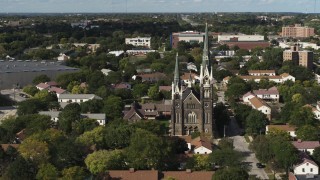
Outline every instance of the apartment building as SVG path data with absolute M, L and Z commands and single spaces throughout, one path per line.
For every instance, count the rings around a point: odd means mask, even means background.
M 290 26 L 282 27 L 282 37 L 287 37 L 300 38 L 304 38 L 308 37 L 313 36 L 315 35 L 314 28 L 312 28 L 305 26 L 301 26 L 301 24 L 295 24 L 294 26 Z
M 205 33 L 201 32 L 191 31 L 186 31 L 182 32 L 176 32 L 172 33 L 171 38 L 171 45 L 173 48 L 177 48 L 178 44 L 179 41 L 183 41 L 191 43 L 202 43 L 204 40 Z
M 314 54 L 312 51 L 308 51 L 304 50 L 305 51 L 300 51 L 298 46 L 294 45 L 296 46 L 292 46 L 290 50 L 285 50 L 283 53 L 283 60 L 286 61 L 293 61 L 294 64 L 297 65 L 303 66 L 309 69 L 312 69 L 313 65 L 313 60 Z
M 151 37 L 137 37 L 135 38 L 125 38 L 125 42 L 126 44 L 130 44 L 134 46 L 138 46 L 151 48 Z

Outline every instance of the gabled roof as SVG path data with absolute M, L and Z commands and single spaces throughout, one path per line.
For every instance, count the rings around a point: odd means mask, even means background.
M 314 149 L 318 147 L 320 147 L 320 145 L 319 141 L 303 141 L 297 140 L 299 141 L 295 141 L 291 143 L 298 149 Z
M 144 117 L 142 113 L 133 105 L 132 105 L 130 110 L 126 112 L 123 118 L 123 119 L 128 120 L 132 118 L 132 117 L 136 115 L 141 119 L 145 118 Z
M 19 144 L 1 144 L 1 148 L 6 152 L 8 150 L 9 146 L 10 146 L 16 149 L 19 147 Z
M 273 94 L 279 95 L 279 92 L 276 87 L 271 87 L 273 88 L 265 89 L 253 90 L 253 93 L 257 95 L 269 95 L 267 94 L 271 95 L 275 95 Z
M 114 87 L 116 89 L 126 89 L 131 87 L 131 85 L 130 84 L 125 82 L 120 82 L 122 83 L 115 84 Z
M 51 86 L 58 86 L 58 83 L 54 81 L 49 81 L 51 82 L 47 82 L 45 83 Z
M 102 98 L 94 94 L 62 94 L 57 98 L 60 99 L 102 99 Z
M 171 91 L 172 89 L 172 87 L 170 86 L 159 86 L 159 91 Z
M 257 109 L 263 106 L 265 106 L 270 108 L 268 104 L 265 104 L 267 103 L 259 98 L 255 97 L 254 97 L 250 99 L 249 98 L 250 103 Z
M 211 180 L 214 173 L 214 171 L 189 171 L 191 172 L 183 171 L 165 171 L 163 172 L 162 172 L 164 177 L 162 178 L 166 178 L 171 177 L 177 180 Z
M 308 163 L 312 164 L 318 167 L 318 166 L 305 152 L 301 152 L 299 155 L 299 162 L 293 166 L 295 168 L 305 164 Z
M 296 130 L 296 126 L 294 126 L 286 124 L 287 125 L 267 125 L 268 130 L 277 129 L 277 130 L 288 131 L 294 131 Z
M 200 148 L 200 147 L 204 147 L 212 151 L 212 145 L 209 140 L 204 137 L 199 136 L 199 137 L 196 138 L 191 141 L 191 145 L 195 146 L 194 150 L 195 149 Z
M 38 83 L 40 84 L 36 85 L 36 87 L 44 89 L 46 89 L 50 87 L 51 86 L 45 83 Z
M 55 92 L 57 94 L 64 94 L 62 93 L 66 92 L 66 90 L 56 87 L 53 87 L 49 88 L 50 93 L 51 92 Z
M 138 171 L 132 170 L 109 170 L 108 173 L 112 180 L 158 180 L 158 178 L 159 174 L 157 170 L 136 170 Z
M 243 95 L 243 98 L 250 96 L 255 96 L 255 94 L 254 94 L 249 91 L 248 93 L 247 91 L 247 93 Z
M 200 95 L 192 88 L 187 88 L 183 91 L 182 96 L 182 100 L 184 100 L 191 94 L 193 94 L 194 98 L 195 96 L 196 98 L 200 103 Z

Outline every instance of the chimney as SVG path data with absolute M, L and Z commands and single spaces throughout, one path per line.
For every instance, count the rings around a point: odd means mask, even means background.
M 186 173 L 191 173 L 193 171 L 190 169 L 186 169 Z
M 129 171 L 130 173 L 134 173 L 135 171 L 135 169 L 134 168 L 130 168 Z

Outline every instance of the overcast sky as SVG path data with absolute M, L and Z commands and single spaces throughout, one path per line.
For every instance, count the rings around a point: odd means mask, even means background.
M 317 4 L 315 7 L 315 0 L 0 0 L 0 13 L 15 12 L 93 12 L 103 12 L 107 13 L 118 12 L 302 12 L 307 13 L 319 12 L 320 1 L 316 0 Z

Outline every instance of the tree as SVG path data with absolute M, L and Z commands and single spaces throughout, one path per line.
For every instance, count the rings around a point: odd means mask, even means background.
M 297 134 L 297 138 L 302 140 L 305 141 L 318 141 L 319 139 L 319 129 L 320 128 L 309 125 L 305 125 L 297 129 L 296 134 Z
M 69 179 L 78 180 L 82 180 L 86 178 L 87 174 L 84 169 L 83 167 L 75 166 L 71 167 L 68 168 L 64 169 L 63 168 L 62 175 L 62 180 L 71 180 Z
M 107 148 L 114 149 L 121 149 L 125 148 L 129 146 L 131 137 L 135 129 L 136 128 L 132 125 L 128 124 L 128 121 L 116 120 L 112 122 L 107 124 L 106 128 L 106 132 L 104 138 L 105 138 L 104 142 L 105 142 Z
M 298 109 L 297 110 L 292 112 L 290 118 L 290 123 L 299 127 L 299 126 L 308 125 L 316 125 L 320 123 L 316 120 L 314 115 L 310 107 L 302 107 Z
M 250 145 L 253 150 L 255 151 L 256 155 L 260 162 L 266 163 L 274 156 L 271 147 L 271 145 L 268 138 L 265 137 L 267 136 L 261 135 L 260 135 L 255 138 L 254 139 Z
M 110 95 L 104 102 L 104 107 L 103 109 L 106 114 L 107 118 L 112 119 L 120 118 L 122 115 L 123 106 L 124 106 L 123 102 L 121 98 L 113 95 Z
M 186 166 L 187 169 L 191 169 L 196 171 L 207 170 L 211 170 L 212 168 L 212 166 L 209 161 L 209 157 L 207 156 L 205 156 L 196 154 L 189 159 L 188 160 Z
M 159 87 L 156 85 L 152 86 L 151 86 L 148 91 L 148 95 L 151 99 L 155 100 L 159 100 L 160 95 L 159 91 Z
M 242 158 L 241 153 L 232 149 L 216 149 L 218 150 L 214 150 L 209 156 L 209 159 L 211 163 L 218 165 L 221 167 L 235 167 L 239 166 L 243 157 Z
M 108 170 L 117 170 L 122 169 L 125 167 L 125 163 L 123 155 L 121 151 L 119 150 L 108 151 L 106 150 L 99 150 L 101 151 L 96 151 L 91 154 L 88 155 L 85 160 L 85 163 L 87 167 L 92 174 L 96 174 L 105 172 Z
M 257 110 L 251 110 L 251 111 L 247 118 L 246 119 L 246 131 L 249 133 L 261 133 L 264 129 L 267 124 L 267 120 L 265 115 L 259 111 Z
M 132 93 L 135 98 L 140 98 L 144 96 L 148 93 L 148 85 L 144 84 L 137 84 L 135 85 L 134 85 Z
M 27 87 L 26 85 L 23 89 L 23 93 L 24 92 L 32 96 L 33 96 L 39 91 L 35 86 L 29 85 Z
M 50 79 L 47 75 L 43 74 L 38 76 L 37 76 L 33 79 L 32 83 L 36 85 L 40 83 L 43 83 L 51 81 L 50 80 Z
M 227 91 L 225 93 L 226 97 L 228 97 L 230 99 L 237 99 L 247 92 L 249 91 L 249 89 L 245 83 L 232 83 L 231 85 L 229 81 Z
M 126 155 L 128 159 L 130 167 L 132 167 L 138 169 L 149 169 L 151 168 L 160 169 L 164 168 L 165 162 L 165 160 L 169 160 L 170 158 L 171 153 L 171 149 L 166 141 L 160 137 L 157 136 L 148 131 L 141 129 L 137 129 L 135 133 L 132 136 L 130 141 L 130 145 L 126 150 Z
M 41 180 L 46 180 L 57 179 L 58 177 L 58 172 L 56 168 L 51 164 L 49 163 L 45 163 L 47 164 L 41 164 L 39 167 L 38 174 L 37 172 L 36 179 Z
M 102 148 L 105 146 L 105 142 L 106 142 L 104 138 L 106 133 L 107 133 L 106 128 L 102 126 L 99 126 L 93 129 L 94 130 L 84 132 L 84 134 L 83 134 L 78 137 L 77 137 L 76 141 L 88 147 L 93 146 L 91 145 L 96 145 L 97 149 Z
M 35 168 L 32 164 L 32 163 L 20 156 L 18 156 L 8 167 L 5 172 L 4 177 L 8 179 L 35 179 L 35 173 L 31 170 Z
M 233 168 L 229 168 L 219 169 L 219 170 L 215 172 L 212 178 L 214 180 L 227 180 L 225 179 L 232 180 L 245 180 L 249 179 L 249 175 L 245 170 L 238 167 L 231 167 Z
M 59 115 L 58 125 L 60 129 L 67 133 L 71 133 L 72 129 L 72 124 L 80 120 L 80 111 L 81 109 L 79 104 L 75 103 L 71 103 L 66 106 Z
M 45 142 L 43 142 L 29 138 L 23 141 L 23 143 L 19 146 L 18 151 L 20 152 L 21 156 L 35 163 L 36 164 L 40 164 L 45 163 L 49 160 L 50 156 L 49 155 L 49 151 L 48 144 Z
M 38 111 L 45 110 L 47 109 L 47 104 L 44 102 L 38 99 L 35 99 L 31 98 L 33 99 L 28 99 L 24 101 L 18 103 L 18 107 L 17 112 L 18 115 L 22 115 L 33 114 L 38 113 Z
M 318 164 L 320 161 L 320 147 L 318 147 L 314 149 L 312 156 L 312 157 Z

